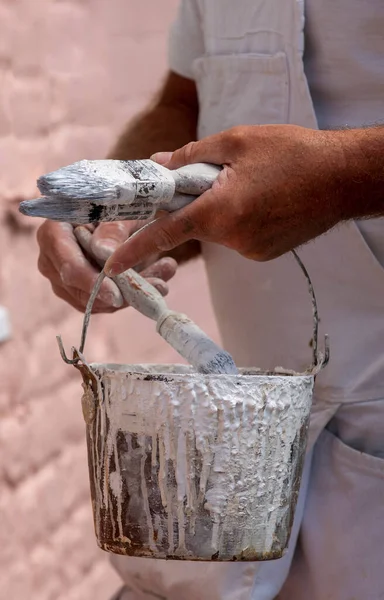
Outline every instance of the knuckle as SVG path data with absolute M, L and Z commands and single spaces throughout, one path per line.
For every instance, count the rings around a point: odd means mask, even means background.
M 74 229 L 72 227 L 70 224 L 62 222 L 57 222 L 46 220 L 39 228 L 37 232 L 37 239 L 39 243 L 41 242 L 45 244 L 49 243 L 53 243 L 57 238 L 64 234 L 67 234 Z
M 187 144 L 183 149 L 184 158 L 186 163 L 190 163 L 194 161 L 194 158 L 196 146 L 196 142 L 192 141 Z
M 243 148 L 246 137 L 244 129 L 244 126 L 237 126 L 233 127 L 226 132 L 227 141 L 229 146 L 231 150 L 240 150 Z
M 245 240 L 241 245 L 238 251 L 245 257 L 249 259 L 254 260 L 258 262 L 265 262 L 275 257 L 271 256 L 271 255 L 269 246 L 262 239 L 256 242 L 253 236 Z
M 236 224 L 236 228 L 243 232 L 245 236 L 253 237 L 254 232 L 252 225 L 252 212 L 250 213 L 248 206 L 242 202 L 234 202 L 232 206 L 232 215 L 233 223 Z
M 51 283 L 51 287 L 54 294 L 59 298 L 78 310 L 80 310 L 80 308 L 76 303 L 74 299 L 71 296 L 64 288 L 60 286 L 55 283 Z
M 184 235 L 186 237 L 190 236 L 192 234 L 196 232 L 197 226 L 196 220 L 193 219 L 189 216 L 180 216 L 179 218 L 179 222 L 180 230 Z
M 172 232 L 167 229 L 160 229 L 156 232 L 155 239 L 155 245 L 157 250 L 162 251 L 167 251 L 173 249 L 177 244 L 176 237 Z
M 173 258 L 169 257 L 164 257 L 158 264 L 158 271 L 160 279 L 167 281 L 172 278 L 175 274 L 177 269 L 177 262 Z
M 120 221 L 115 221 L 117 222 L 100 224 L 96 230 L 94 235 L 96 240 L 99 241 L 105 239 L 114 239 L 117 241 L 125 241 L 128 237 L 134 225 L 128 222 Z
M 37 237 L 37 241 L 40 247 L 43 245 L 46 237 L 47 231 L 48 226 L 49 228 L 49 223 L 50 222 L 46 221 L 38 228 L 36 236 Z
M 73 283 L 73 269 L 71 264 L 69 263 L 65 263 L 61 266 L 59 274 L 61 282 L 66 286 L 71 286 Z
M 39 271 L 44 277 L 49 278 L 52 274 L 52 268 L 50 262 L 42 255 L 40 255 L 38 259 L 38 269 Z
M 77 288 L 73 288 L 71 291 L 74 298 L 75 302 L 79 305 L 84 309 L 89 299 L 90 294 L 88 294 L 85 292 Z
M 96 304 L 92 307 L 92 314 L 111 314 L 116 312 L 120 309 L 119 308 L 102 305 L 98 303 L 94 303 Z M 84 309 L 82 309 L 82 312 L 84 312 Z
M 169 290 L 168 286 L 161 278 L 155 277 L 150 277 L 152 278 L 148 278 L 149 283 L 155 287 L 162 295 L 162 296 L 166 296 L 168 294 Z

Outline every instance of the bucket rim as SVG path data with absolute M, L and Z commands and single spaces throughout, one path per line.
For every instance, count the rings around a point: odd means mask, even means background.
M 220 374 L 216 373 L 206 374 L 199 373 L 190 366 L 186 364 L 170 363 L 142 363 L 136 364 L 114 363 L 91 363 L 88 366 L 95 372 L 104 374 L 111 373 L 129 374 L 135 376 L 139 379 L 145 379 L 149 381 L 157 380 L 161 377 L 168 378 L 175 380 L 188 378 L 202 380 L 215 380 L 219 379 L 234 380 L 241 378 L 250 379 L 267 379 L 274 380 L 284 378 L 288 378 L 296 380 L 314 380 L 314 375 L 311 371 L 301 373 L 290 370 L 277 367 L 275 370 L 264 370 L 254 367 L 239 367 L 239 374 Z

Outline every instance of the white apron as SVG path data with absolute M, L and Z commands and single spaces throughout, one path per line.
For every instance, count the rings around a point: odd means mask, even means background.
M 283 559 L 266 563 L 196 564 L 113 557 L 113 562 L 131 590 L 123 600 L 148 600 L 153 597 L 172 600 L 272 600 L 278 595 L 283 600 L 378 600 L 384 597 L 384 582 L 381 587 L 382 553 L 384 534 L 384 461 L 380 456 L 384 442 L 384 362 L 384 271 L 367 246 L 356 224 L 349 223 L 305 246 L 299 253 L 312 278 L 318 300 L 322 333 L 329 332 L 331 341 L 331 362 L 317 379 L 308 453 L 289 551 Z M 316 119 L 303 67 L 303 47 L 304 5 L 299 0 L 239 0 L 233 11 L 233 0 L 199 0 L 205 55 L 194 61 L 193 69 L 198 89 L 200 107 L 199 138 L 236 125 L 290 123 L 316 128 Z M 305 281 L 289 255 L 264 264 L 250 261 L 225 248 L 206 244 L 204 252 L 213 304 L 225 347 L 232 353 L 238 365 L 270 368 L 278 365 L 303 371 L 310 361 L 311 308 Z M 379 441 L 374 439 L 381 418 Z

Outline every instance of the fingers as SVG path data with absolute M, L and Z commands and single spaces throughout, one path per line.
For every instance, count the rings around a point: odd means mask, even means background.
M 57 296 L 65 301 L 77 310 L 81 312 L 85 311 L 90 295 L 90 293 L 84 292 L 76 288 L 68 286 L 63 287 L 61 281 L 58 281 L 54 276 L 51 282 L 52 289 Z M 98 297 L 94 303 L 92 310 L 93 313 L 112 313 L 123 307 L 116 307 L 104 302 Z M 148 276 L 147 279 L 165 298 L 169 292 L 169 288 L 165 281 L 155 276 L 152 277 Z M 127 302 L 123 304 L 127 307 Z M 157 272 L 155 268 L 153 272 Z
M 168 288 L 163 283 L 169 281 L 175 274 L 177 267 L 177 262 L 170 257 L 164 257 L 143 269 L 139 269 L 142 275 L 151 281 L 152 285 L 156 286 L 165 296 L 168 292 Z M 74 233 L 77 240 L 82 247 L 91 257 L 96 259 L 98 264 L 103 267 L 105 262 L 113 252 L 105 246 L 96 244 L 92 248 L 92 234 L 85 228 L 80 226 L 75 228 Z
M 168 294 L 168 287 L 165 282 L 169 280 L 176 273 L 177 263 L 171 258 L 165 257 L 150 266 L 142 273 L 155 288 L 164 296 Z M 111 251 L 104 246 L 94 246 L 94 251 L 91 250 L 92 234 L 83 227 L 80 226 L 76 228 L 74 232 L 76 238 L 86 252 L 90 253 L 91 257 L 96 259 L 98 264 L 102 267 L 106 259 L 111 255 Z M 119 286 L 119 282 L 115 283 Z
M 102 248 L 106 251 L 112 252 L 122 243 L 128 238 L 136 224 L 129 221 L 116 221 L 118 222 L 105 223 L 101 223 L 95 230 L 92 237 L 91 248 L 94 252 L 96 246 Z
M 210 163 L 220 165 L 230 163 L 243 138 L 242 128 L 236 127 L 231 129 L 208 137 L 198 141 L 191 142 L 172 153 L 166 152 L 159 152 L 150 157 L 152 160 L 170 169 L 176 169 L 182 166 L 193 163 L 202 162 Z
M 62 223 L 46 221 L 40 228 L 37 235 L 40 248 L 39 268 L 42 274 L 58 287 L 66 289 L 73 288 L 84 292 L 89 296 L 98 276 L 98 271 L 85 257 L 75 238 L 72 226 L 66 223 Z M 105 280 L 101 288 L 99 297 L 102 302 L 114 308 L 122 307 L 124 303 L 120 292 L 115 284 L 109 280 Z
M 156 278 L 165 282 L 169 281 L 175 274 L 177 269 L 177 262 L 173 258 L 169 257 L 164 257 L 151 265 L 141 272 L 142 276 L 150 280 L 152 278 Z
M 80 312 L 84 313 L 89 297 L 89 295 L 74 288 L 65 288 L 52 284 L 52 289 L 56 296 L 63 300 L 74 308 Z M 93 305 L 92 309 L 92 313 L 96 314 L 99 313 L 110 313 L 114 312 L 119 309 L 110 306 L 103 303 L 98 300 L 96 300 Z
M 53 290 L 56 295 L 67 302 L 78 310 L 84 312 L 86 306 L 90 296 L 90 292 L 85 292 L 75 287 L 69 286 L 64 286 L 62 281 L 59 275 L 50 261 L 49 258 L 40 256 L 39 258 L 38 265 L 39 270 L 50 282 Z M 104 298 L 104 302 L 99 295 L 95 302 L 93 312 L 113 312 L 122 306 L 121 304 L 117 307 L 112 305 L 108 297 Z
M 169 288 L 167 284 L 162 280 L 158 278 L 147 278 L 149 283 L 153 286 L 160 292 L 163 297 L 167 296 L 169 292 Z
M 40 253 L 38 267 L 41 273 L 49 280 L 56 295 L 78 310 L 84 312 L 89 297 L 99 273 L 98 269 L 89 262 L 78 244 L 71 224 L 46 222 L 40 229 L 38 233 L 38 240 L 40 247 Z M 163 296 L 167 295 L 169 290 L 166 282 L 170 280 L 176 272 L 177 264 L 172 258 L 165 257 L 145 269 L 143 275 Z M 112 312 L 126 305 L 116 284 L 109 279 L 104 281 L 97 299 L 94 305 L 93 312 Z M 105 223 L 98 233 L 98 239 L 92 241 L 98 248 L 100 256 L 100 248 L 108 257 L 111 253 L 111 249 L 107 249 L 108 245 L 118 244 L 129 235 L 129 226 L 116 227 L 117 223 Z M 93 235 L 91 231 L 85 231 L 92 239 L 100 228 L 96 228 Z
M 168 251 L 191 239 L 200 239 L 199 217 L 204 219 L 204 210 L 196 211 L 198 204 L 203 201 L 204 196 L 211 192 L 205 192 L 200 199 L 195 201 L 194 205 L 190 205 L 165 217 L 160 218 L 140 230 L 133 235 L 123 244 L 119 247 L 107 261 L 104 268 L 104 271 L 110 278 L 144 261 L 150 257 L 157 254 Z M 195 218 L 192 217 L 196 214 Z
M 88 268 L 89 263 L 85 259 L 80 269 L 79 263 L 66 263 L 62 268 L 60 272 L 60 279 L 65 288 L 75 288 L 89 296 L 96 282 L 99 272 L 94 267 Z M 106 280 L 103 284 L 98 295 L 98 297 L 102 302 L 115 308 L 120 308 L 123 306 L 124 302 L 118 287 L 111 281 Z

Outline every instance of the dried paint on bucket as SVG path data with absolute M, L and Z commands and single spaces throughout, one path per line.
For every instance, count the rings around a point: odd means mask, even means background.
M 85 403 L 88 417 L 87 432 L 91 486 L 96 534 L 100 547 L 111 552 L 130 555 L 193 560 L 262 560 L 281 557 L 288 543 L 300 482 L 313 387 L 313 375 L 262 375 L 254 371 L 242 371 L 240 375 L 200 375 L 183 366 L 91 365 L 92 387 L 87 386 Z M 94 410 L 89 407 L 90 393 L 94 399 Z

